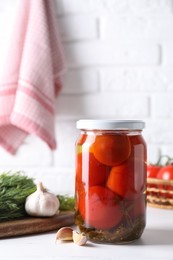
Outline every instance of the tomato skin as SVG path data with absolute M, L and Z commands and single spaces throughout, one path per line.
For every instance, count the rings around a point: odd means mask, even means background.
M 81 134 L 77 141 L 78 145 L 82 145 L 85 141 L 87 139 L 87 135 L 85 134 Z
M 173 180 L 173 165 L 166 165 L 168 166 L 163 166 L 159 171 L 157 175 L 157 178 L 160 179 L 170 181 L 168 180 Z M 170 194 L 169 191 L 172 191 L 172 185 L 167 184 L 163 183 L 164 184 L 159 184 L 158 186 L 160 190 L 167 190 L 168 192 L 164 193 L 165 198 L 169 198 L 173 199 L 172 194 Z
M 118 224 L 121 221 L 122 217 L 122 212 L 119 202 L 120 204 L 120 199 L 116 194 L 105 188 L 101 186 L 94 186 L 90 187 L 87 193 L 82 193 L 79 199 L 78 208 L 85 223 L 85 225 L 93 227 L 99 229 L 108 229 L 112 228 Z
M 128 201 L 127 205 L 129 204 L 131 206 L 131 210 L 129 212 L 130 216 L 134 219 L 136 219 L 136 218 L 141 216 L 145 216 L 146 208 L 146 197 L 143 193 L 141 196 L 136 199 L 132 201 Z
M 114 166 L 120 164 L 124 161 L 129 157 L 131 151 L 131 147 L 130 142 L 128 136 L 124 135 L 110 135 L 106 134 L 104 135 L 96 136 L 95 141 L 92 146 L 93 152 L 96 159 L 103 164 L 110 166 Z
M 146 163 L 147 157 L 147 153 L 146 144 L 142 136 L 140 135 L 135 135 L 133 136 L 134 135 L 130 136 L 129 137 L 131 144 L 131 153 L 129 158 L 131 157 L 137 159 L 143 159 Z
M 133 199 L 140 196 L 144 191 L 146 187 L 145 172 L 145 163 L 140 159 L 135 159 L 131 158 L 124 163 L 120 165 L 111 168 L 110 175 L 109 175 L 106 186 L 111 190 L 124 198 L 124 197 L 128 199 Z
M 157 178 L 157 175 L 159 171 L 161 168 L 161 166 L 153 165 L 147 165 L 147 178 Z
M 128 188 L 128 184 L 127 175 L 128 168 L 129 168 L 127 163 L 124 164 L 122 164 L 111 168 L 110 174 L 107 181 L 106 186 L 108 188 L 112 191 L 123 197 L 124 197 L 126 192 Z
M 110 167 L 107 166 L 102 164 L 96 160 L 93 153 L 83 152 L 84 153 L 80 153 L 77 155 L 77 159 L 76 166 L 77 164 L 76 171 L 76 182 L 79 183 L 77 184 L 82 183 L 87 186 L 104 185 L 105 185 L 108 175 L 109 175 Z
M 157 174 L 157 178 L 159 179 L 168 180 L 173 180 L 173 165 L 167 165 L 169 166 L 165 166 L 160 169 Z

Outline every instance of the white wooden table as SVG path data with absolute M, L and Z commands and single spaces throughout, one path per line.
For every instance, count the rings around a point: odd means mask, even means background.
M 147 208 L 147 225 L 141 239 L 131 244 L 123 245 L 108 245 L 88 243 L 86 246 L 81 247 L 71 243 L 55 243 L 55 232 L 45 234 L 30 236 L 6 239 L 0 239 L 0 260 L 60 260 L 58 259 L 67 260 L 131 260 L 173 260 L 173 210 L 165 210 L 153 208 Z

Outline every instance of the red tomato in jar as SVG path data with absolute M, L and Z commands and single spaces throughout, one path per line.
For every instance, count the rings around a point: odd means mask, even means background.
M 110 166 L 114 166 L 120 164 L 128 158 L 130 154 L 131 150 L 131 145 L 128 136 L 124 135 L 110 135 L 106 134 L 104 135 L 96 136 L 95 140 L 92 146 L 92 148 L 94 155 L 97 160 L 103 164 Z
M 119 195 L 128 199 L 131 199 L 139 196 L 144 192 L 146 184 L 145 165 L 144 161 L 139 159 L 133 159 L 131 158 L 124 163 L 120 165 L 113 167 L 112 168 L 106 184 L 107 188 Z
M 147 158 L 146 144 L 142 136 L 140 135 L 132 135 L 130 136 L 129 137 L 131 144 L 131 153 L 130 157 L 132 157 L 138 159 L 143 159 L 145 162 Z
M 160 179 L 167 180 L 173 180 L 173 165 L 169 165 L 161 167 L 159 171 L 158 172 L 156 177 Z
M 126 192 L 127 192 L 128 187 L 128 183 L 127 174 L 129 170 L 131 170 L 128 164 L 127 163 L 123 164 L 122 164 L 111 168 L 110 174 L 107 181 L 106 186 L 108 188 L 112 191 L 123 197 L 124 197 Z
M 147 178 L 157 178 L 157 175 L 159 171 L 161 168 L 161 166 L 153 165 L 148 165 L 147 168 Z
M 122 211 L 120 205 L 120 199 L 116 194 L 105 188 L 101 186 L 94 186 L 89 188 L 88 193 L 84 193 L 80 195 L 78 206 L 79 210 L 84 221 L 86 226 L 93 227 L 97 229 L 110 229 L 117 225 L 121 220 L 122 218 Z
M 81 134 L 81 135 L 78 140 L 77 143 L 78 141 L 78 146 L 83 144 L 86 140 L 87 139 L 87 135 L 85 134 Z
M 106 181 L 110 171 L 110 167 L 107 166 L 102 164 L 98 161 L 96 159 L 93 154 L 94 153 L 84 152 L 83 153 L 79 153 L 77 156 L 76 167 L 76 182 L 85 184 L 86 186 L 90 186 L 101 185 L 105 186 Z
M 129 206 L 129 214 L 132 218 L 136 219 L 136 218 L 141 216 L 145 216 L 146 206 L 146 196 L 147 195 L 143 194 L 141 196 L 134 200 L 130 201 L 128 201 L 127 206 L 128 204 L 127 209 Z

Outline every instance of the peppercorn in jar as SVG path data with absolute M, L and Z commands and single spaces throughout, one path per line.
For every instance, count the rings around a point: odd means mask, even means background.
M 147 158 L 146 145 L 142 135 L 142 131 L 145 125 L 144 121 L 132 120 L 79 120 L 76 127 L 82 131 L 76 143 L 76 167 L 75 190 L 75 222 L 79 229 L 87 235 L 90 240 L 96 242 L 122 244 L 136 240 L 142 235 L 146 222 L 146 162 Z

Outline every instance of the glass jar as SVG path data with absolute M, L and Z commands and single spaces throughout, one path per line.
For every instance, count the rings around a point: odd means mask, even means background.
M 142 121 L 132 120 L 79 120 L 76 127 L 82 131 L 76 143 L 76 167 L 75 190 L 75 223 L 81 232 L 84 232 L 92 242 L 122 244 L 136 240 L 142 235 L 146 222 L 146 162 L 147 158 L 146 145 L 141 133 L 146 124 Z

